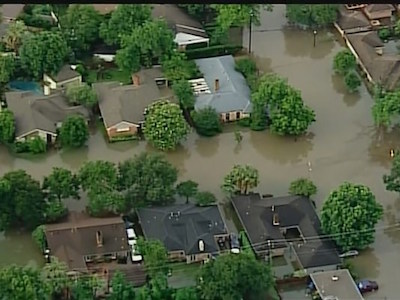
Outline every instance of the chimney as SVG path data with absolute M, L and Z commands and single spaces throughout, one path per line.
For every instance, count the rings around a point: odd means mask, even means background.
M 219 79 L 215 79 L 215 91 L 218 91 L 219 89 Z
M 140 86 L 140 78 L 138 74 L 134 74 L 133 76 L 132 74 L 132 81 L 134 86 Z
M 97 245 L 98 247 L 102 247 L 103 245 L 103 238 L 102 233 L 101 231 L 97 231 L 96 234 L 96 239 Z
M 383 47 L 376 47 L 375 50 L 378 55 L 383 55 Z
M 273 216 L 273 224 L 274 226 L 278 226 L 280 224 L 279 221 L 279 217 L 277 213 L 276 212 Z

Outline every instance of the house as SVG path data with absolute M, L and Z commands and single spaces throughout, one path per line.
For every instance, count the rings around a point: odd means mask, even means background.
M 65 222 L 45 225 L 45 234 L 48 248 L 50 255 L 58 258 L 58 260 L 65 263 L 71 271 L 86 272 L 97 263 L 111 262 L 120 259 L 126 259 L 129 255 L 130 249 L 127 240 L 127 236 L 125 226 L 123 221 L 120 217 L 106 218 L 93 218 L 83 213 L 71 212 Z
M 17 18 L 22 12 L 25 5 L 26 4 L 2 4 L 0 7 L 0 11 L 2 19 L 2 23 L 7 24 L 16 20 Z
M 180 261 L 186 261 L 186 263 L 201 262 L 207 260 L 220 252 L 219 243 L 223 243 L 227 241 L 228 235 L 225 225 L 217 205 L 203 207 L 199 207 L 191 204 L 178 205 L 147 208 L 142 208 L 137 211 L 139 221 L 146 239 L 156 239 L 161 241 L 168 251 L 169 259 Z
M 369 4 L 362 8 L 362 10 L 367 17 L 371 22 L 372 26 L 381 26 L 379 25 L 387 26 L 391 26 L 393 13 L 395 11 L 395 7 L 391 4 Z
M 122 85 L 118 82 L 99 82 L 92 85 L 99 99 L 99 107 L 108 136 L 110 140 L 120 137 L 129 136 L 134 136 L 138 134 L 145 119 L 144 113 L 148 105 L 160 99 L 167 99 L 175 102 L 174 97 L 170 96 L 162 95 L 160 88 L 157 83 L 164 85 L 165 81 L 162 75 L 161 66 L 149 69 L 144 69 L 132 76 L 133 85 Z
M 400 55 L 396 53 L 390 52 L 385 48 L 385 44 L 381 41 L 376 31 L 357 33 L 345 35 L 345 40 L 348 47 L 355 57 L 358 63 L 369 81 L 373 84 L 379 83 L 382 84 L 385 89 L 389 90 L 393 90 L 399 87 L 400 79 Z
M 58 93 L 48 96 L 41 95 L 26 91 L 24 92 L 9 92 L 5 93 L 6 102 L 8 107 L 14 114 L 16 125 L 16 141 L 25 141 L 32 137 L 39 136 L 49 143 L 55 142 L 57 135 L 57 130 L 61 125 L 63 121 L 68 115 L 77 114 L 89 120 L 89 112 L 82 106 L 70 106 L 67 100 L 63 94 Z
M 328 299 L 327 296 L 332 297 L 330 299 L 343 299 L 360 300 L 364 300 L 350 273 L 347 269 L 336 270 L 323 272 L 317 272 L 309 275 L 321 299 Z
M 76 71 L 74 66 L 68 65 L 64 65 L 56 75 L 44 74 L 43 76 L 43 80 L 45 84 L 44 87 L 44 94 L 49 95 L 52 90 L 63 89 L 71 85 L 80 85 L 82 82 L 82 78 L 81 74 Z
M 154 4 L 152 10 L 152 15 L 155 20 L 159 18 L 164 19 L 175 34 L 175 38 L 174 40 L 180 49 L 185 50 L 188 45 L 199 44 L 205 44 L 209 45 L 209 37 L 201 24 L 196 20 L 190 16 L 183 10 L 175 4 Z
M 335 270 L 341 262 L 337 252 L 334 242 L 327 238 L 319 238 L 318 236 L 322 234 L 319 218 L 310 199 L 305 197 L 297 196 L 272 197 L 264 198 L 258 194 L 251 194 L 247 195 L 237 195 L 232 199 L 232 203 L 242 225 L 257 256 L 261 258 L 280 256 L 284 256 L 289 251 L 290 259 L 295 259 L 302 269 L 309 273 L 326 270 Z
M 205 58 L 194 60 L 204 78 L 199 79 L 189 80 L 192 86 L 196 97 L 195 106 L 195 111 L 209 106 L 215 109 L 220 115 L 222 122 L 235 121 L 247 117 L 249 117 L 252 109 L 250 88 L 248 86 L 246 80 L 242 74 L 235 70 L 235 61 L 232 55 L 226 55 L 224 56 Z
M 362 11 L 354 9 L 350 9 L 346 8 L 348 5 L 345 6 L 340 4 L 338 18 L 334 25 L 342 36 L 349 33 L 356 33 L 360 32 L 369 31 L 372 29 L 372 26 L 367 18 Z

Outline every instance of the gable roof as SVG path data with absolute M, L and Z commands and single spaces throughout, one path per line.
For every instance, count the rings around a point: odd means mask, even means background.
M 77 114 L 82 116 L 88 120 L 89 114 L 87 109 L 80 105 L 78 106 L 69 106 L 66 97 L 60 93 L 49 95 L 51 96 L 38 95 L 32 92 L 6 92 L 5 96 L 8 108 L 14 113 L 16 124 L 16 137 L 20 137 L 34 130 L 41 130 L 55 134 L 57 129 L 57 123 L 62 122 L 68 115 Z
M 386 89 L 392 90 L 399 86 L 400 78 L 400 55 L 383 53 L 382 55 L 377 54 L 376 48 L 384 47 L 384 42 L 383 44 L 375 30 L 370 32 L 356 33 L 347 35 L 347 38 L 351 44 L 354 50 L 358 55 L 363 64 L 374 81 L 377 83 L 381 82 Z
M 208 38 L 208 35 L 203 28 L 203 26 L 196 20 L 190 16 L 183 10 L 174 4 L 153 4 L 152 11 L 152 17 L 156 19 L 161 18 L 165 20 L 175 33 L 185 33 L 206 38 Z
M 92 85 L 98 97 L 101 114 L 105 123 L 107 128 L 114 126 L 122 122 L 128 122 L 134 124 L 138 124 L 144 121 L 144 111 L 147 107 L 149 105 L 159 99 L 163 98 L 157 85 L 155 79 L 162 76 L 161 68 L 153 68 L 149 69 L 145 69 L 136 74 L 140 77 L 140 86 L 130 85 L 122 85 L 117 82 L 99 82 Z
M 235 70 L 235 62 L 232 54 L 223 56 L 204 58 L 195 60 L 195 62 L 203 76 L 209 88 L 210 93 L 202 93 L 197 95 L 196 98 L 195 108 L 196 110 L 204 108 L 208 106 L 215 108 L 218 113 L 237 111 L 251 112 L 252 108 L 251 100 L 251 92 L 243 75 L 239 72 Z M 215 91 L 214 87 L 216 78 L 219 80 L 219 90 Z
M 391 4 L 368 4 L 367 6 L 363 8 L 364 11 L 368 18 L 373 19 L 379 19 L 384 18 L 391 17 L 392 13 L 395 9 L 393 5 Z
M 86 269 L 86 264 L 84 258 L 87 255 L 96 255 L 109 254 L 124 251 L 129 251 L 125 227 L 123 220 L 119 217 L 111 218 L 92 218 L 83 213 L 71 212 L 65 222 L 45 225 L 45 229 L 46 239 L 51 252 L 55 256 L 61 261 L 65 262 L 70 269 Z M 103 245 L 99 247 L 96 241 L 96 231 L 101 231 L 103 239 Z
M 52 75 L 46 74 L 57 83 L 76 78 L 81 76 L 81 74 L 71 68 L 71 67 L 72 66 L 67 64 L 63 66 L 56 75 Z
M 199 249 L 199 240 L 204 241 L 204 253 L 214 253 L 218 251 L 218 247 L 214 237 L 215 235 L 227 233 L 224 221 L 223 221 L 217 205 L 203 207 L 199 207 L 192 204 L 177 205 L 161 207 L 145 208 L 138 209 L 137 213 L 144 234 L 147 239 L 157 239 L 163 242 L 168 251 L 177 251 L 181 250 L 185 251 L 185 255 L 201 253 Z
M 342 4 L 339 9 L 339 15 L 337 23 L 340 27 L 341 29 L 346 30 L 354 29 L 359 28 L 371 28 L 371 26 L 370 22 L 367 18 L 361 11 L 357 10 L 352 10 L 346 9 Z
M 301 264 L 305 268 L 317 267 L 327 265 L 333 265 L 341 263 L 336 250 L 336 246 L 331 240 L 326 238 L 322 239 L 318 238 L 322 233 L 318 216 L 310 200 L 306 197 L 294 196 L 263 198 L 258 194 L 250 194 L 248 195 L 238 195 L 233 198 L 232 203 L 247 234 L 254 249 L 257 253 L 268 250 L 267 241 L 271 240 L 273 248 L 278 248 L 287 247 L 287 243 L 281 229 L 284 228 L 297 226 L 306 242 L 293 241 L 293 247 Z M 279 219 L 279 225 L 272 225 L 275 213 Z

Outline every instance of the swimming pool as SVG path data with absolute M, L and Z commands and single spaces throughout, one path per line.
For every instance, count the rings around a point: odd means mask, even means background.
M 9 84 L 9 86 L 11 90 L 24 91 L 31 91 L 42 95 L 43 93 L 42 89 L 39 83 L 31 81 L 11 81 Z

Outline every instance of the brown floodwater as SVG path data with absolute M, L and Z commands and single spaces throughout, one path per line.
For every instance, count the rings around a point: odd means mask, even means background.
M 299 177 L 310 177 L 319 188 L 315 199 L 319 208 L 330 191 L 345 181 L 368 185 L 385 208 L 384 218 L 378 225 L 375 242 L 368 251 L 363 252 L 354 262 L 361 277 L 377 280 L 381 286 L 379 292 L 370 296 L 374 299 L 397 299 L 397 281 L 400 276 L 400 233 L 398 228 L 386 229 L 382 227 L 395 224 L 400 216 L 400 201 L 397 194 L 385 191 L 381 176 L 389 170 L 391 162 L 390 149 L 400 149 L 399 128 L 389 133 L 379 133 L 374 127 L 371 112 L 373 100 L 363 85 L 359 93 L 352 95 L 347 93 L 341 78 L 332 73 L 332 61 L 335 54 L 343 48 L 336 35 L 331 32 L 323 31 L 317 32 L 316 47 L 313 47 L 313 36 L 311 32 L 285 28 L 284 5 L 276 5 L 274 12 L 265 12 L 262 16 L 262 26 L 254 28 L 252 49 L 260 69 L 265 72 L 273 71 L 288 78 L 290 84 L 301 91 L 305 102 L 315 110 L 317 121 L 310 127 L 309 134 L 298 139 L 278 137 L 266 132 L 252 132 L 242 128 L 243 140 L 238 146 L 233 135 L 234 126 L 228 126 L 223 134 L 212 138 L 202 138 L 193 133 L 188 138 L 176 151 L 167 154 L 167 158 L 179 169 L 181 179 L 191 179 L 199 182 L 200 190 L 209 190 L 222 199 L 220 185 L 225 174 L 236 164 L 251 164 L 259 169 L 261 183 L 257 191 L 279 195 L 287 193 L 289 183 Z M 97 131 L 91 136 L 88 147 L 82 150 L 53 152 L 33 159 L 13 157 L 5 148 L 0 148 L 0 175 L 12 170 L 23 169 L 39 180 L 56 166 L 77 170 L 85 161 L 101 159 L 117 163 L 143 151 L 155 151 L 145 142 L 127 142 L 111 144 L 106 143 L 101 132 Z M 15 262 L 23 263 L 40 261 L 38 253 L 28 234 L 24 236 L 12 233 L 0 238 L 0 265 Z M 73 209 L 82 209 L 85 203 L 72 201 L 67 204 Z M 243 43 L 248 46 L 248 31 L 243 31 Z M 229 209 L 225 209 L 228 219 L 228 226 L 233 227 Z M 308 162 L 312 166 L 309 172 Z

